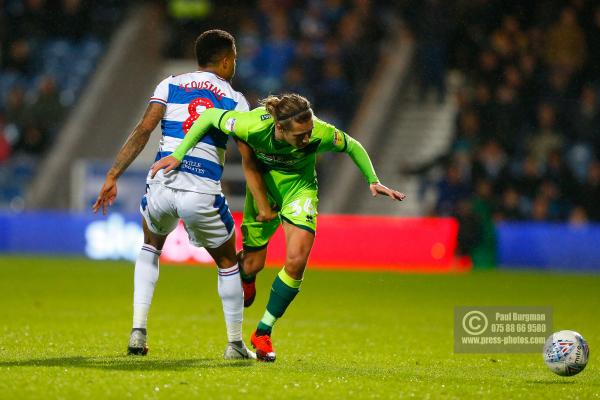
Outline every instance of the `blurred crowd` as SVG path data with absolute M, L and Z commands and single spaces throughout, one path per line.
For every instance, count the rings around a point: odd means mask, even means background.
M 271 93 L 286 92 L 297 92 L 307 97 L 312 103 L 319 117 L 346 129 L 356 106 L 379 61 L 380 48 L 384 39 L 398 21 L 394 8 L 389 2 L 370 0 L 323 0 L 317 1 L 273 0 L 260 0 L 232 6 L 230 13 L 235 15 L 231 29 L 237 41 L 238 53 L 237 69 L 234 87 L 244 93 L 252 107 L 256 107 L 259 100 Z M 174 23 L 181 26 L 175 32 L 182 32 L 184 27 L 191 32 L 198 32 L 198 25 L 191 24 L 184 18 L 174 18 Z M 180 48 L 180 35 L 176 35 L 171 49 L 177 49 L 180 55 L 186 51 Z M 211 18 L 217 18 L 216 12 Z
M 600 220 L 600 35 L 600 4 L 586 0 L 525 2 L 494 0 L 481 0 L 462 4 L 447 31 L 452 33 L 441 47 L 448 51 L 449 66 L 459 70 L 464 79 L 457 93 L 458 105 L 454 136 L 450 152 L 443 157 L 444 175 L 436 184 L 440 195 L 434 210 L 437 215 L 453 215 L 468 224 L 475 218 L 485 221 L 521 220 L 586 222 Z M 428 0 L 424 3 L 439 3 L 434 9 L 444 15 L 443 3 Z
M 89 2 L 78 0 L 0 0 L 0 204 L 20 195 L 24 185 L 33 175 L 36 163 L 53 141 L 63 121 L 69 107 L 73 106 L 87 81 L 95 69 L 98 60 L 104 49 L 106 39 L 122 14 L 123 6 L 118 0 L 104 0 Z
M 347 129 L 355 108 L 378 63 L 380 47 L 385 36 L 395 21 L 389 7 L 369 0 L 330 0 L 305 2 L 297 1 L 280 2 L 261 0 L 255 12 L 244 18 L 237 33 L 240 49 L 238 68 L 239 82 L 253 102 L 267 94 L 283 91 L 300 93 L 310 99 L 320 117 L 343 128 Z
M 206 0 L 167 0 L 162 2 L 170 19 L 170 44 L 167 50 L 169 56 L 192 57 L 190 50 L 198 33 L 205 29 L 231 24 L 229 30 L 237 37 L 239 57 L 235 87 L 244 93 L 254 108 L 259 100 L 272 92 L 291 91 L 301 93 L 311 100 L 320 117 L 346 129 L 356 106 L 378 63 L 381 45 L 385 36 L 397 21 L 396 14 L 387 1 L 367 0 L 328 0 L 304 2 L 291 0 L 223 1 L 218 3 Z M 0 187 L 0 206 L 21 193 L 26 182 L 31 179 L 38 159 L 54 141 L 68 111 L 76 102 L 106 46 L 106 40 L 113 30 L 127 3 L 116 0 L 0 0 Z

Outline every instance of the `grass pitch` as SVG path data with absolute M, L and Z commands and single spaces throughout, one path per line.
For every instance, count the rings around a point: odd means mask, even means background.
M 149 321 L 149 356 L 128 358 L 125 353 L 130 328 L 133 267 L 127 262 L 93 262 L 88 260 L 4 257 L 0 259 L 0 399 L 45 398 L 134 398 L 138 399 L 185 398 L 288 398 L 434 398 L 479 399 L 600 398 L 600 368 L 595 355 L 600 347 L 600 276 L 565 274 L 508 272 L 481 272 L 457 275 L 426 275 L 308 270 L 299 296 L 275 328 L 273 338 L 278 357 L 276 364 L 222 361 L 226 338 L 214 269 L 162 266 Z M 552 305 L 554 309 L 554 330 L 573 329 L 583 334 L 591 347 L 591 361 L 580 375 L 566 379 L 552 374 L 544 365 L 541 354 L 453 354 L 453 307 L 457 305 Z M 246 311 L 244 328 L 246 340 L 263 312 L 269 289 L 276 270 L 266 269 L 258 278 L 258 295 L 255 304 Z

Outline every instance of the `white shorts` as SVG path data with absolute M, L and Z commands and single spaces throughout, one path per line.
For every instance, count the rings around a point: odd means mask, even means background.
M 198 247 L 217 248 L 230 239 L 234 232 L 234 221 L 225 198 L 223 194 L 213 195 L 169 188 L 159 184 L 146 185 L 146 193 L 141 199 L 140 210 L 151 232 L 159 235 L 166 236 L 176 228 L 178 221 L 182 219 L 191 243 Z

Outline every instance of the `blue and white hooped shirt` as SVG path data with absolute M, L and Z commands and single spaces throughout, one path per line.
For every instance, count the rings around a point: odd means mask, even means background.
M 158 84 L 150 101 L 166 105 L 166 111 L 161 123 L 162 135 L 156 160 L 172 153 L 179 145 L 195 120 L 201 118 L 202 112 L 208 108 L 218 108 L 230 110 L 249 111 L 249 106 L 243 95 L 239 92 L 235 91 L 227 81 L 210 72 L 197 71 L 169 77 Z M 188 152 L 177 169 L 166 174 L 161 169 L 154 178 L 147 177 L 147 184 L 159 183 L 171 188 L 210 194 L 221 194 L 220 182 L 223 170 L 228 136 L 216 129 L 211 129 L 194 148 Z

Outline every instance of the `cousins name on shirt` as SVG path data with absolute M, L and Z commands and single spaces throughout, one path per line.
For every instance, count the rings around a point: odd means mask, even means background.
M 179 87 L 183 89 L 187 92 L 190 92 L 194 90 L 201 90 L 203 89 L 211 91 L 215 95 L 219 101 L 225 96 L 225 92 L 221 91 L 219 87 L 214 85 L 212 82 L 204 80 L 206 81 L 195 81 L 189 82 L 185 84 L 179 84 Z

